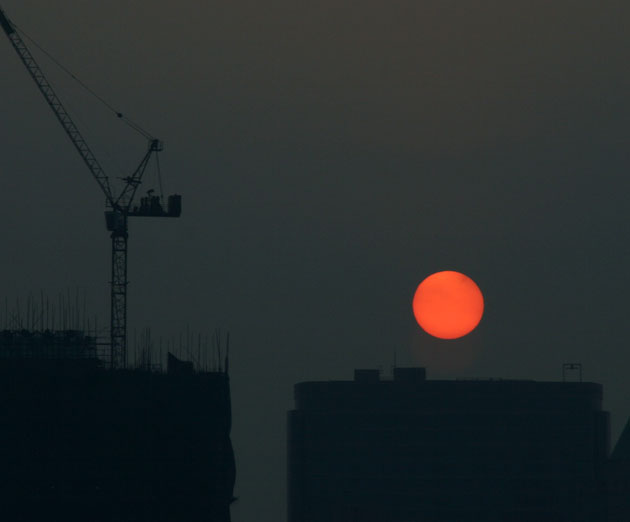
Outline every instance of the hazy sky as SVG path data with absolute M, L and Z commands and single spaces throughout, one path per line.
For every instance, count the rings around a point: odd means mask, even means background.
M 162 164 L 166 192 L 184 195 L 181 220 L 137 220 L 130 225 L 130 329 L 151 326 L 155 335 L 170 335 L 186 327 L 203 332 L 229 327 L 232 337 L 231 367 L 237 476 L 234 522 L 285 520 L 285 412 L 292 407 L 292 385 L 301 380 L 351 379 L 354 367 L 381 367 L 389 374 L 395 353 L 399 365 L 427 365 L 429 378 L 484 377 L 561 379 L 562 362 L 582 362 L 585 379 L 604 383 L 606 407 L 613 413 L 613 442 L 630 413 L 629 342 L 630 285 L 629 180 L 630 4 L 626 1 L 395 1 L 245 2 L 83 1 L 2 0 L 8 16 L 99 93 L 166 143 Z M 42 289 L 53 295 L 67 288 L 84 287 L 94 310 L 107 320 L 110 243 L 104 224 L 102 195 L 6 40 L 0 46 L 1 215 L 4 244 L 0 257 L 1 289 L 11 300 Z M 410 304 L 416 286 L 427 274 L 443 269 L 458 269 L 475 279 L 486 296 L 486 313 L 478 330 L 462 341 L 431 340 L 415 326 Z M 126 132 L 41 58 L 61 97 L 68 100 L 99 159 L 129 168 L 144 154 L 145 141 Z

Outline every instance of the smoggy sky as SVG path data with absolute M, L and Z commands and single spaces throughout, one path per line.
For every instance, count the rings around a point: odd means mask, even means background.
M 231 369 L 237 474 L 235 522 L 285 520 L 285 414 L 292 406 L 292 385 L 302 380 L 350 379 L 355 367 L 381 367 L 388 375 L 395 356 L 399 365 L 427 365 L 429 378 L 483 377 L 561 379 L 562 362 L 582 362 L 585 379 L 604 383 L 606 408 L 613 413 L 613 443 L 630 412 L 629 364 L 630 304 L 629 172 L 630 4 L 626 1 L 541 1 L 303 2 L 81 1 L 2 0 L 8 16 L 103 97 L 166 143 L 161 159 L 166 192 L 183 194 L 183 214 L 180 220 L 138 220 L 130 222 L 129 329 L 151 326 L 155 335 L 173 335 L 185 328 L 211 333 L 217 326 L 231 330 Z M 0 214 L 4 244 L 0 258 L 0 286 L 10 301 L 41 289 L 52 295 L 71 287 L 85 289 L 94 312 L 107 322 L 110 245 L 103 218 L 104 198 L 5 38 L 0 45 L 0 114 Z M 471 275 L 486 295 L 486 314 L 476 332 L 459 341 L 435 341 L 418 330 L 410 308 L 416 286 L 426 275 L 447 268 Z M 113 178 L 139 162 L 146 145 L 77 90 L 40 54 L 36 54 Z

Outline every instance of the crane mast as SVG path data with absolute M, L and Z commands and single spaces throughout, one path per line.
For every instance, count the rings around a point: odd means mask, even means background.
M 121 192 L 117 195 L 112 191 L 108 177 L 92 152 L 86 141 L 73 121 L 14 26 L 0 7 L 0 24 L 16 52 L 56 117 L 106 197 L 106 226 L 112 241 L 111 261 L 110 330 L 110 360 L 112 369 L 126 367 L 127 337 L 127 296 L 128 218 L 132 216 L 145 217 L 179 217 L 181 213 L 181 195 L 172 195 L 168 197 L 168 208 L 164 210 L 159 197 L 149 196 L 141 199 L 141 205 L 132 207 L 135 195 L 151 157 L 163 149 L 162 143 L 156 139 L 150 139 L 147 150 L 140 163 L 131 175 L 124 178 L 125 184 Z

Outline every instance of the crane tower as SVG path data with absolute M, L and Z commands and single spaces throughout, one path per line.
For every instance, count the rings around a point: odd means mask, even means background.
M 128 217 L 179 217 L 181 213 L 181 196 L 176 194 L 169 195 L 166 210 L 160 197 L 151 195 L 141 198 L 140 205 L 132 205 L 135 195 L 151 157 L 163 149 L 162 142 L 150 136 L 147 149 L 139 164 L 131 174 L 123 179 L 124 185 L 119 194 L 112 190 L 109 179 L 77 127 L 66 110 L 21 37 L 14 25 L 0 7 L 0 24 L 16 52 L 81 157 L 106 197 L 106 226 L 110 234 L 112 243 L 111 260 L 110 351 L 112 369 L 126 366 L 127 330 L 127 289 Z M 124 116 L 118 112 L 117 117 Z

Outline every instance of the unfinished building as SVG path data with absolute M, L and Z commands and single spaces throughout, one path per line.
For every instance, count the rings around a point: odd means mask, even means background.
M 234 457 L 230 439 L 231 413 L 229 379 L 226 363 L 210 371 L 203 371 L 169 353 L 166 371 L 155 367 L 111 370 L 99 355 L 101 347 L 96 336 L 87 335 L 78 330 L 41 331 L 23 330 L 0 330 L 0 491 L 3 521 L 24 521 L 61 520 L 83 522 L 138 521 L 229 521 L 235 475 Z

